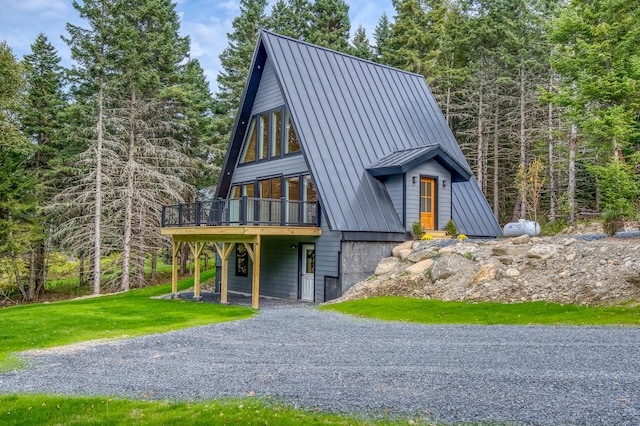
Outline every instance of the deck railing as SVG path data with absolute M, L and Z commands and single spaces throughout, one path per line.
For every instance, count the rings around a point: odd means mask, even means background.
M 288 200 L 284 198 L 278 199 L 251 198 L 245 196 L 237 199 L 221 199 L 209 201 L 200 201 L 193 203 L 185 203 L 163 206 L 162 215 L 162 227 L 203 226 L 309 226 L 320 227 L 319 202 L 311 202 Z

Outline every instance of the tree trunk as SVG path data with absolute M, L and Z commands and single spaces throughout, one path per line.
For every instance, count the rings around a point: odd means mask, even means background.
M 573 224 L 575 221 L 575 192 L 576 186 L 575 163 L 575 158 L 578 144 L 577 125 L 572 123 L 571 130 L 571 134 L 569 144 L 569 155 L 568 178 L 568 186 L 567 190 L 569 213 L 569 222 Z
M 483 120 L 484 109 L 483 100 L 483 87 L 481 82 L 478 93 L 479 98 L 478 101 L 477 133 L 478 140 L 477 143 L 477 176 L 478 184 L 481 188 L 485 188 L 484 181 L 485 178 L 483 173 L 484 155 L 484 148 L 483 129 L 484 125 Z
M 139 218 L 138 252 L 137 255 L 137 285 L 139 288 L 144 287 L 145 283 L 145 272 L 144 268 L 145 258 L 145 251 L 144 242 L 145 232 L 143 212 L 142 206 L 140 209 Z
M 125 206 L 124 227 L 122 272 L 120 290 L 123 291 L 129 290 L 130 286 L 130 276 L 132 227 L 134 176 L 134 153 L 136 133 L 135 124 L 136 93 L 134 88 L 131 88 L 131 94 L 129 114 L 129 133 L 128 156 L 126 167 L 126 172 L 127 182 L 125 192 Z
M 101 267 L 100 263 L 101 257 L 101 225 L 102 203 L 102 159 L 103 141 L 104 135 L 103 130 L 104 86 L 104 75 L 101 71 L 98 81 L 98 106 L 97 129 L 96 154 L 95 206 L 94 217 L 94 223 L 93 266 L 92 270 L 93 286 L 93 294 L 99 294 L 101 286 Z
M 155 283 L 157 276 L 157 252 L 154 250 L 151 255 L 151 277 L 150 279 L 152 283 Z
M 85 282 L 85 264 L 84 266 L 85 260 L 85 254 L 86 253 L 82 252 L 79 257 L 79 285 L 80 287 L 84 286 Z
M 550 200 L 549 220 L 552 222 L 556 220 L 556 188 L 554 160 L 554 146 L 553 123 L 553 104 L 550 102 L 548 106 L 548 168 Z M 553 87 L 552 82 L 553 77 L 550 77 L 550 91 Z
M 36 254 L 35 250 L 31 250 L 29 258 L 29 275 L 28 290 L 27 301 L 31 302 L 35 300 L 36 278 Z
M 525 96 L 525 79 L 524 68 L 520 67 L 520 121 L 519 125 L 520 147 L 520 165 L 526 170 L 527 165 L 526 162 L 526 156 L 527 152 L 526 147 L 526 119 Z M 520 203 L 520 219 L 526 219 L 526 204 L 521 202 Z
M 493 212 L 497 221 L 499 218 L 499 136 L 498 127 L 499 107 L 499 103 L 500 102 L 496 101 L 496 106 L 494 120 L 494 132 L 493 155 L 494 159 L 493 178 Z

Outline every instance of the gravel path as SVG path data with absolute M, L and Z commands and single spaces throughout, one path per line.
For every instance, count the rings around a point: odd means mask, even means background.
M 483 421 L 516 424 L 640 425 L 640 328 L 592 327 L 446 326 L 435 326 L 366 320 L 318 310 L 299 304 L 262 303 L 260 315 L 250 319 L 112 342 L 82 344 L 46 351 L 30 351 L 25 355 L 34 364 L 29 370 L 0 374 L 0 392 L 44 392 L 80 395 L 112 395 L 136 398 L 190 400 L 254 394 L 258 397 L 274 396 L 296 406 L 340 412 L 376 414 L 383 411 L 448 422 L 470 422 Z

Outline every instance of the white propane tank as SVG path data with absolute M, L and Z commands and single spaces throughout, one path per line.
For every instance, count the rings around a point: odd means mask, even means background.
M 540 232 L 540 226 L 537 222 L 521 219 L 516 222 L 511 222 L 506 224 L 504 228 L 504 236 L 509 237 L 515 237 L 520 236 L 526 234 L 531 237 L 538 235 Z

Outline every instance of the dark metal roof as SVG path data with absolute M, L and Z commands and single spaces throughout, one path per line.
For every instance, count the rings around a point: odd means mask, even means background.
M 367 166 L 375 164 L 393 153 L 428 146 L 441 145 L 440 159 L 449 157 L 449 167 L 461 169 L 460 175 L 471 176 L 471 170 L 423 77 L 265 31 L 261 31 L 243 101 L 252 104 L 257 87 L 251 85 L 264 66 L 263 51 L 272 62 L 304 154 L 331 229 L 344 231 L 405 232 L 405 228 L 392 203 L 384 185 L 367 171 Z M 452 183 L 454 222 L 469 235 L 498 235 L 502 232 L 477 185 L 466 183 Z M 226 194 L 241 144 L 248 116 L 237 119 L 223 171 L 218 194 Z M 240 115 L 244 114 L 248 106 L 242 105 Z
M 404 173 L 421 164 L 429 160 L 434 159 L 451 173 L 452 182 L 458 182 L 467 181 L 472 175 L 470 171 L 464 166 L 460 164 L 439 145 L 427 145 L 422 147 L 412 148 L 396 151 L 389 154 L 368 167 L 367 169 L 372 176 L 385 176 Z

